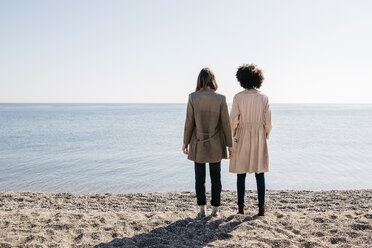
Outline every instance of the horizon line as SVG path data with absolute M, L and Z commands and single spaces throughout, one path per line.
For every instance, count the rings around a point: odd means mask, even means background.
M 0 104 L 187 104 L 187 102 L 0 102 Z M 372 102 L 367 103 L 349 102 L 270 102 L 270 104 L 318 104 L 341 105 L 345 104 L 356 105 L 372 105 Z M 232 102 L 227 102 L 227 104 L 232 104 Z

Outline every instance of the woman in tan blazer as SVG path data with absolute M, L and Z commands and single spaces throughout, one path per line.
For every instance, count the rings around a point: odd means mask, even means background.
M 233 154 L 230 160 L 229 172 L 237 173 L 237 182 L 238 204 L 239 209 L 238 213 L 244 214 L 244 209 L 245 181 L 246 173 L 255 173 L 258 195 L 258 203 L 259 211 L 258 215 L 262 216 L 265 215 L 265 182 L 264 173 L 269 171 L 268 165 L 269 165 L 267 141 L 271 130 L 271 114 L 268 97 L 257 90 L 261 87 L 264 77 L 262 71 L 253 65 L 244 65 L 239 67 L 236 76 L 244 90 L 234 96 L 232 108 L 230 115 L 230 120 L 233 138 Z
M 215 93 L 218 86 L 213 73 L 209 68 L 203 68 L 200 72 L 197 81 L 197 86 L 195 91 L 189 95 L 185 125 L 183 145 L 182 149 L 184 153 L 188 155 L 188 159 L 194 161 L 195 177 L 195 186 L 197 198 L 197 203 L 200 207 L 199 217 L 205 217 L 205 211 L 206 200 L 205 189 L 205 182 L 206 170 L 205 163 L 209 163 L 212 191 L 211 205 L 213 205 L 212 216 L 216 216 L 218 212 L 218 206 L 220 206 L 221 182 L 220 174 L 221 166 L 220 162 L 223 158 L 227 158 L 226 147 L 229 147 L 229 157 L 231 153 L 232 139 L 228 111 L 225 96 Z

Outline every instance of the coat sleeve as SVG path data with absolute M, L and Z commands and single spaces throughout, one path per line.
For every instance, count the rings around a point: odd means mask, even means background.
M 189 144 L 191 139 L 191 138 L 195 123 L 194 114 L 194 109 L 191 95 L 189 95 L 189 99 L 188 101 L 186 117 L 184 131 L 184 136 L 183 143 L 185 144 Z
M 233 100 L 232 108 L 231 110 L 230 117 L 230 121 L 232 136 L 235 136 L 236 134 L 237 127 L 239 126 L 240 114 L 238 105 L 236 97 L 236 95 Z
M 221 104 L 220 115 L 222 127 L 226 143 L 226 146 L 231 147 L 232 147 L 232 141 L 231 130 L 229 120 L 229 116 L 228 109 L 225 96 L 224 96 Z
M 271 111 L 269 102 L 267 97 L 266 96 L 264 107 L 264 123 L 266 134 L 266 138 L 268 139 L 272 128 L 271 117 Z

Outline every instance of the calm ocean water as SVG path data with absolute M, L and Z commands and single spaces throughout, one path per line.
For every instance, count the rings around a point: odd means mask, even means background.
M 186 104 L 0 104 L 0 191 L 102 192 L 121 193 L 163 191 L 181 191 L 194 189 L 194 173 L 192 161 L 187 160 L 181 151 Z M 267 189 L 296 189 L 315 190 L 372 188 L 372 105 L 314 105 L 272 104 L 273 129 L 269 142 L 270 172 L 266 174 Z M 235 189 L 236 175 L 228 172 L 228 160 L 222 160 L 222 183 L 224 189 Z M 247 188 L 255 189 L 254 175 L 248 175 L 247 180 Z

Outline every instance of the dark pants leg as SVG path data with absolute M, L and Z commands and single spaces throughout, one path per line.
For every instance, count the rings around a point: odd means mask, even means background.
M 205 163 L 199 163 L 195 162 L 195 187 L 197 198 L 197 203 L 199 206 L 202 205 L 206 205 L 205 183 L 206 171 Z
M 245 195 L 245 181 L 246 175 L 245 173 L 243 174 L 237 174 L 237 186 L 238 202 L 238 206 L 243 206 L 245 205 L 244 201 Z
M 257 174 L 257 173 L 255 174 L 257 186 L 258 200 L 258 206 L 260 207 L 264 207 L 265 205 L 265 180 L 264 173 L 261 173 Z
M 211 182 L 211 187 L 212 187 L 211 191 L 212 197 L 211 201 L 211 205 L 216 207 L 220 206 L 221 188 L 222 190 L 221 179 L 221 163 L 219 162 L 215 163 L 209 163 L 210 174 Z

